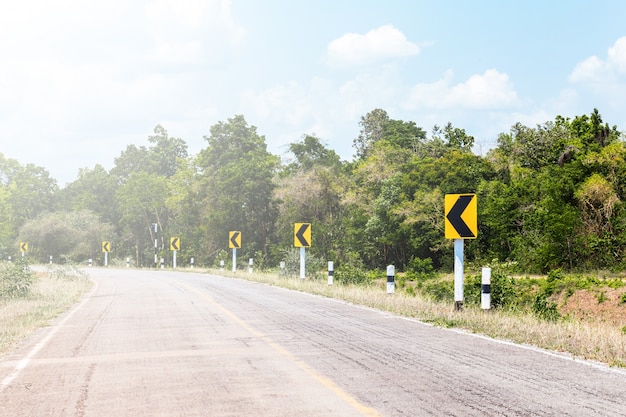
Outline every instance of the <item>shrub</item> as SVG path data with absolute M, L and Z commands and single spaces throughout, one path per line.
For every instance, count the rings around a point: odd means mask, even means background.
M 417 257 L 413 257 L 409 262 L 407 268 L 407 279 L 414 280 L 418 279 L 423 280 L 432 278 L 436 275 L 432 263 L 432 259 L 428 258 L 423 259 Z
M 545 294 L 538 294 L 535 298 L 532 310 L 536 316 L 549 321 L 556 321 L 562 317 L 557 308 L 557 304 L 549 300 Z
M 284 275 L 288 276 L 300 277 L 300 251 L 296 248 L 291 248 L 283 251 L 283 260 L 285 263 Z M 321 273 L 324 267 L 323 262 L 318 258 L 311 254 L 306 254 L 305 261 L 305 271 L 306 277 L 313 278 L 320 278 L 325 275 Z
M 364 283 L 369 281 L 367 273 L 362 269 L 354 266 L 348 265 L 342 265 L 334 271 L 334 279 L 341 283 L 346 284 L 359 284 Z
M 3 263 L 0 267 L 0 297 L 5 298 L 20 298 L 25 297 L 29 294 L 31 285 L 35 280 L 35 274 L 31 271 L 25 258 L 18 258 L 15 262 L 11 263 L 7 262 Z
M 422 288 L 423 293 L 431 298 L 436 301 L 454 301 L 454 282 L 447 280 L 438 280 L 436 281 L 430 281 L 424 284 Z
M 88 275 L 87 273 L 80 269 L 75 265 L 71 263 L 56 265 L 52 265 L 48 266 L 47 270 L 50 276 L 55 279 L 70 281 L 74 280 L 78 278 L 83 279 L 87 279 Z
M 227 251 L 223 249 L 222 248 L 219 252 L 218 251 L 214 260 L 214 266 L 216 267 L 220 267 L 223 260 L 224 264 L 225 265 L 226 265 L 229 257 Z
M 501 308 L 512 307 L 518 303 L 516 289 L 517 285 L 514 279 L 502 271 L 498 270 L 492 270 L 490 283 L 491 291 L 491 306 L 494 308 Z M 464 293 L 466 300 L 469 304 L 479 305 L 481 303 L 482 281 L 482 274 L 476 274 L 468 277 L 466 281 L 466 289 Z

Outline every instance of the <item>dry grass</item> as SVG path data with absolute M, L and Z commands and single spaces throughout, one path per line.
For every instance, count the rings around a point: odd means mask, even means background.
M 57 269 L 48 271 L 37 273 L 37 281 L 33 284 L 29 297 L 22 299 L 0 300 L 0 355 L 3 355 L 17 347 L 17 343 L 33 331 L 49 324 L 49 321 L 68 309 L 92 286 L 92 282 L 88 280 L 86 276 L 70 269 Z
M 386 294 L 386 290 L 383 286 L 327 285 L 327 281 L 283 277 L 272 274 L 249 273 L 240 272 L 236 273 L 220 271 L 221 275 L 246 279 L 336 299 L 412 318 L 446 328 L 452 327 L 498 339 L 535 346 L 553 351 L 568 353 L 575 357 L 601 362 L 613 366 L 626 367 L 626 335 L 623 329 L 601 320 L 580 321 L 572 318 L 555 321 L 547 321 L 527 312 L 517 312 L 493 310 L 486 312 L 477 307 L 466 307 L 461 311 L 454 311 L 453 305 L 435 302 L 399 291 L 394 294 Z

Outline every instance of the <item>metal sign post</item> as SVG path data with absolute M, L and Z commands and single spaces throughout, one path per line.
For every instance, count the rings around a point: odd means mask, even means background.
M 306 261 L 305 248 L 311 246 L 311 223 L 294 223 L 294 246 L 300 248 L 300 278 L 304 279 L 306 275 Z
M 445 237 L 449 239 L 454 239 L 454 308 L 457 312 L 463 309 L 464 295 L 464 239 L 471 239 L 476 238 L 478 233 L 477 214 L 477 203 L 476 194 L 447 194 L 445 197 L 444 206 L 445 216 L 444 220 L 445 228 Z
M 463 309 L 464 295 L 464 239 L 455 239 L 454 244 L 454 309 L 458 311 Z
M 103 241 L 102 244 L 102 251 L 104 254 L 104 266 L 107 267 L 108 265 L 108 253 L 110 252 L 111 248 L 111 242 L 107 241 Z
M 306 275 L 306 266 L 305 247 L 300 247 L 300 279 L 304 279 Z
M 239 231 L 230 231 L 229 234 L 229 248 L 233 249 L 232 266 L 232 273 L 236 272 L 236 267 L 237 263 L 236 258 L 236 254 L 237 248 L 241 248 L 241 232 Z
M 171 237 L 170 240 L 170 248 L 173 252 L 173 268 L 176 269 L 177 265 L 177 252 L 180 248 L 180 237 Z

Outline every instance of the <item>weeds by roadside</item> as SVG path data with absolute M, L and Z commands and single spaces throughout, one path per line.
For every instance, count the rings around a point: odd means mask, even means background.
M 0 299 L 13 299 L 26 297 L 29 293 L 32 285 L 35 281 L 35 275 L 24 258 L 19 258 L 14 262 L 0 262 Z
M 36 272 L 29 268 L 25 269 L 15 264 L 0 265 L 3 282 L 6 278 L 11 282 L 21 282 L 19 288 L 26 288 L 24 282 L 28 283 L 28 291 L 21 291 L 20 296 L 0 297 L 0 356 L 15 348 L 17 342 L 34 330 L 47 325 L 49 321 L 68 309 L 93 285 L 85 273 L 70 265 L 48 267 L 42 272 Z

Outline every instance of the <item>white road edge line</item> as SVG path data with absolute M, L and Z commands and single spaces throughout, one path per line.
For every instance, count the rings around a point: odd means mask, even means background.
M 403 316 L 389 312 L 339 299 L 331 298 L 324 296 L 285 288 L 276 286 L 271 287 L 286 291 L 294 291 L 308 296 L 320 298 L 344 304 L 378 313 L 392 319 L 398 319 L 413 322 L 425 326 L 437 328 L 442 330 L 485 340 L 497 344 L 505 345 L 542 354 L 563 360 L 573 362 L 599 370 L 604 372 L 617 374 L 626 376 L 626 369 L 614 366 L 601 362 L 578 357 L 567 352 L 563 352 L 553 351 L 532 345 L 519 343 L 504 339 L 497 339 L 483 334 L 470 332 L 470 331 L 457 328 L 445 328 L 411 317 Z
M 94 282 L 94 286 L 90 292 L 85 297 L 82 302 L 73 308 L 60 322 L 53 326 L 45 337 L 41 340 L 30 350 L 26 356 L 17 362 L 12 372 L 0 382 L 0 393 L 4 391 L 18 376 L 22 370 L 26 368 L 33 358 L 52 338 L 63 325 L 79 310 L 87 303 L 98 288 L 97 282 L 92 280 Z

